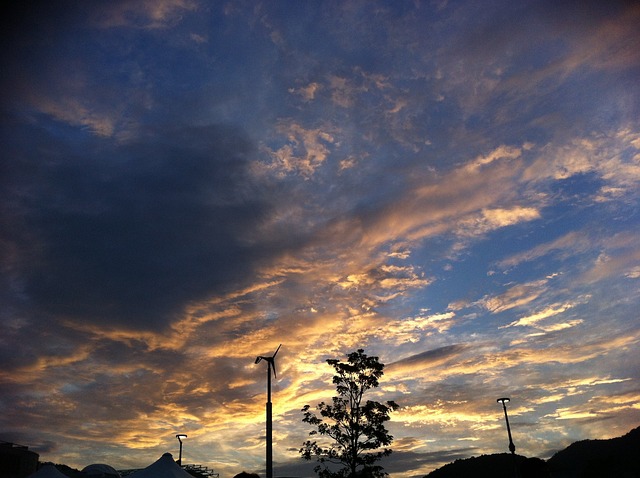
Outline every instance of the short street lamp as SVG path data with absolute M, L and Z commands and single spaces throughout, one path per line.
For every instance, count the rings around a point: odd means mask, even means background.
M 179 451 L 179 458 L 177 462 L 179 466 L 182 466 L 182 462 L 181 464 L 182 458 L 182 440 L 183 438 L 187 438 L 187 435 L 185 434 L 177 434 L 176 437 L 178 440 L 180 444 Z
M 502 402 L 505 417 L 508 434 L 509 442 L 509 449 L 512 454 L 515 454 L 515 446 L 513 442 L 508 418 L 506 406 L 505 402 L 509 402 L 510 398 L 505 397 L 503 398 L 496 399 L 498 403 Z

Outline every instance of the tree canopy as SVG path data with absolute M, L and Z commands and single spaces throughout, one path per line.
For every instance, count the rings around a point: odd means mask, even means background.
M 321 401 L 316 407 L 317 415 L 308 404 L 302 410 L 304 417 L 302 421 L 316 427 L 308 434 L 315 439 L 307 440 L 300 450 L 301 455 L 308 460 L 315 458 L 318 464 L 314 469 L 320 478 L 353 478 L 357 476 L 381 477 L 387 475 L 377 463 L 382 457 L 390 455 L 392 451 L 389 447 L 393 439 L 385 427 L 385 422 L 390 419 L 390 413 L 398 409 L 398 405 L 392 401 L 382 403 L 365 399 L 364 395 L 369 390 L 379 386 L 379 379 L 383 374 L 384 364 L 380 363 L 378 357 L 365 355 L 363 348 L 348 354 L 346 363 L 332 358 L 326 361 L 336 372 L 333 379 L 338 395 L 333 397 L 331 405 Z M 314 438 L 320 438 L 320 443 Z

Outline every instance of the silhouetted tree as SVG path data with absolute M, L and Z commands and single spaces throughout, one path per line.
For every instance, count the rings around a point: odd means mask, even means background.
M 333 397 L 332 404 L 320 403 L 315 407 L 320 416 L 311 411 L 309 405 L 305 405 L 303 422 L 318 428 L 310 432 L 310 436 L 320 435 L 328 438 L 326 446 L 315 441 L 309 440 L 305 442 L 300 450 L 301 455 L 308 460 L 315 458 L 319 464 L 313 469 L 322 478 L 353 478 L 357 476 L 364 476 L 378 478 L 386 475 L 381 466 L 374 464 L 380 459 L 391 454 L 392 450 L 388 447 L 393 439 L 383 424 L 390 419 L 390 413 L 399 407 L 394 401 L 388 401 L 384 404 L 374 401 L 364 399 L 365 392 L 379 385 L 378 379 L 383 375 L 384 364 L 380 363 L 377 357 L 370 357 L 365 354 L 363 348 L 349 354 L 345 363 L 334 359 L 326 360 L 336 371 L 333 380 L 338 396 Z M 343 465 L 337 472 L 329 468 L 331 464 Z
M 548 467 L 545 461 L 542 459 L 534 457 L 524 459 L 519 466 L 520 478 L 550 478 L 550 473 Z

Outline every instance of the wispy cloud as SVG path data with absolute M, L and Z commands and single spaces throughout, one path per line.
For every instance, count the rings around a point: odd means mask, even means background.
M 558 330 L 565 327 L 563 326 L 559 329 L 558 329 L 559 325 L 551 326 L 543 326 L 539 324 L 540 322 L 564 312 L 574 307 L 574 304 L 569 303 L 565 304 L 555 304 L 531 315 L 519 319 L 503 327 L 526 326 L 533 326 L 541 328 L 545 330 Z M 563 323 L 566 326 L 572 326 L 581 323 L 582 321 L 578 319 Z

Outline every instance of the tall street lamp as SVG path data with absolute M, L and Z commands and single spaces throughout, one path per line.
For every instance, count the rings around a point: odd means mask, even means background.
M 274 379 L 276 376 L 275 357 L 281 347 L 281 343 L 271 357 L 262 356 L 258 356 L 255 361 L 257 365 L 261 360 L 265 360 L 268 364 L 267 369 L 267 392 L 266 415 L 266 478 L 273 478 L 272 447 L 272 414 L 271 391 L 271 370 L 273 370 Z
M 182 440 L 183 438 L 187 438 L 187 435 L 185 434 L 177 434 L 176 437 L 178 440 L 180 445 L 179 448 L 179 457 L 178 462 L 177 462 L 179 466 L 182 466 L 182 462 L 181 464 L 182 458 L 182 447 L 183 445 Z
M 515 454 L 515 446 L 513 442 L 510 427 L 508 418 L 506 405 L 505 403 L 510 401 L 510 398 L 506 397 L 497 399 L 498 403 L 502 402 L 505 417 L 507 430 L 508 431 L 509 445 L 509 449 L 512 454 Z
M 511 428 L 509 425 L 509 417 L 507 414 L 507 406 L 504 404 L 511 401 L 511 399 L 507 397 L 497 399 L 498 403 L 502 402 L 502 407 L 504 410 L 504 418 L 507 423 L 507 432 L 509 435 L 509 451 L 514 455 L 516 451 L 516 447 L 513 443 L 513 439 L 511 437 Z
M 501 402 L 503 407 L 507 429 L 509 441 L 509 449 L 512 455 L 512 458 L 514 470 L 514 477 L 519 477 L 518 469 L 515 452 L 515 446 L 513 442 L 509 423 L 506 406 L 506 402 L 510 402 L 510 398 L 505 397 L 497 399 L 497 402 L 500 403 Z

